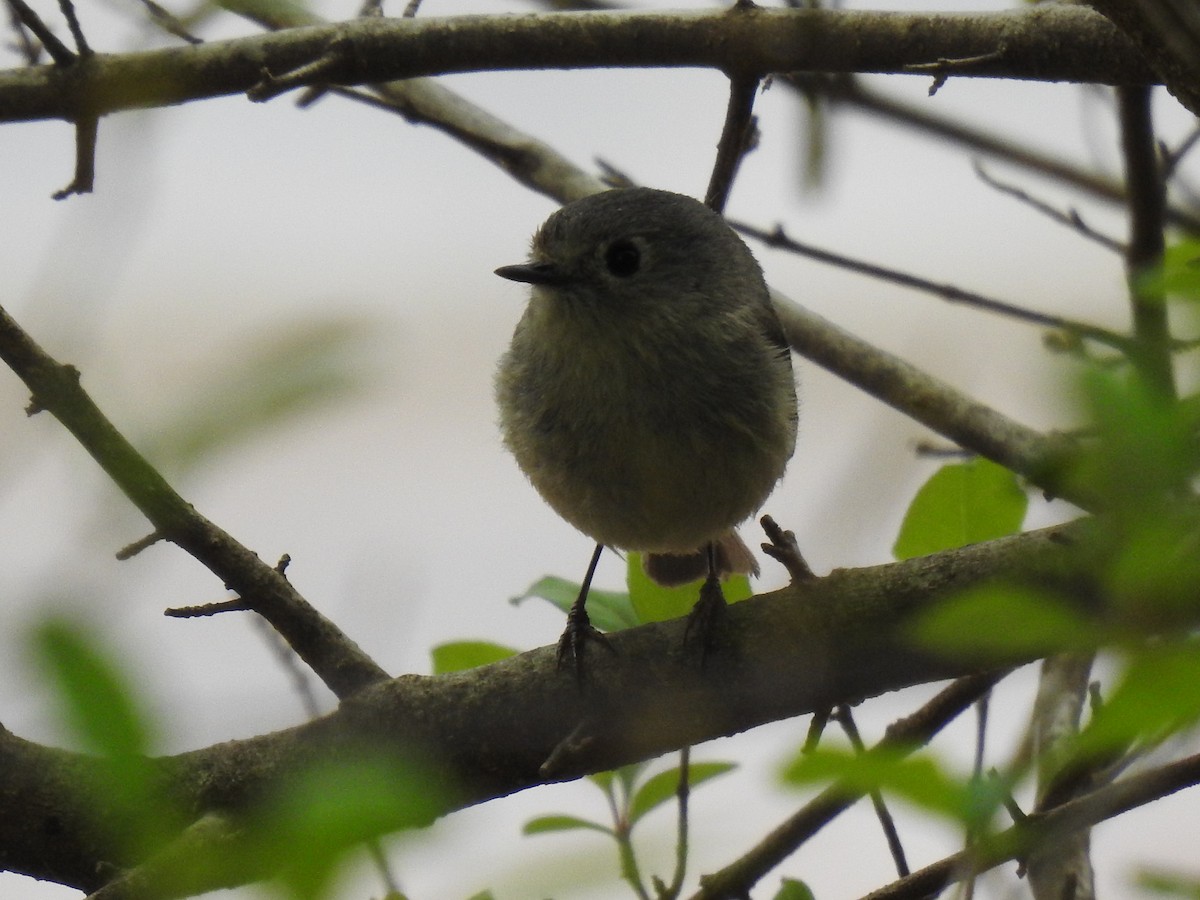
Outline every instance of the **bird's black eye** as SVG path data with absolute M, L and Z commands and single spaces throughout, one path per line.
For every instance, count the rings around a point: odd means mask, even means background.
M 609 272 L 618 277 L 624 278 L 632 275 L 638 271 L 640 264 L 640 252 L 638 248 L 632 241 L 623 239 L 616 241 L 609 246 L 605 254 L 605 263 Z

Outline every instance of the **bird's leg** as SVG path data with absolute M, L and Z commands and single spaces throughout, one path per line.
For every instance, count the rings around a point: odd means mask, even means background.
M 592 625 L 586 611 L 586 602 L 594 574 L 604 545 L 598 543 L 595 548 L 579 593 L 568 612 L 567 624 L 557 644 L 557 665 L 560 670 L 572 664 L 577 681 L 582 682 L 584 674 L 583 664 L 584 650 L 589 641 L 600 643 L 612 652 L 615 652 L 605 635 Z
M 715 542 L 709 542 L 706 548 L 708 574 L 701 588 L 699 597 L 689 616 L 685 631 L 685 642 L 697 641 L 700 645 L 701 663 L 702 666 L 709 652 L 714 649 L 720 624 L 726 617 L 727 605 L 717 572 Z

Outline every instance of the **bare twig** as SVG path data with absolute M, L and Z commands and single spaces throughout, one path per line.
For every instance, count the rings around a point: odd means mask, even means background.
M 798 848 L 862 796 L 862 790 L 834 783 L 769 834 L 747 854 L 715 873 L 701 877 L 701 890 L 692 896 L 692 900 L 736 900 L 747 895 L 751 887 Z M 923 745 L 1007 674 L 1007 670 L 964 677 L 954 682 L 913 714 L 892 723 L 883 738 L 870 753 L 880 751 L 909 753 Z
M 931 73 L 935 78 L 928 89 L 928 96 L 933 97 L 951 76 L 968 74 L 982 66 L 989 66 L 1004 59 L 1007 51 L 1006 44 L 1002 41 L 997 49 L 967 57 L 951 58 L 941 58 L 931 63 L 913 63 L 906 67 L 910 73 Z
M 1048 811 L 1028 816 L 1024 821 L 973 847 L 935 863 L 868 895 L 864 900 L 916 900 L 936 895 L 947 886 L 974 873 L 983 872 L 1007 861 L 1020 858 L 1033 846 L 1047 843 L 1157 800 L 1200 782 L 1200 755 L 1194 755 L 1114 783 Z
M 892 816 L 884 800 L 881 792 L 877 789 L 871 789 L 869 795 L 874 809 L 882 829 L 899 876 L 903 877 L 910 872 L 905 853 Z M 852 709 L 843 703 L 836 708 L 834 716 L 842 727 L 855 751 L 860 754 L 865 753 L 865 747 L 853 718 Z
M 802 554 L 793 531 L 782 529 L 770 515 L 764 515 L 759 521 L 770 542 L 760 544 L 763 551 L 785 567 L 793 581 L 811 580 L 816 577 Z
M 802 355 L 945 437 L 1022 475 L 1052 496 L 1062 496 L 1084 509 L 1097 506 L 1097 500 L 1061 477 L 1063 464 L 1073 449 L 1066 439 L 1043 435 L 1012 420 L 910 364 L 866 342 L 775 292 L 771 296 L 791 346 Z
M 337 696 L 345 698 L 366 686 L 388 679 L 387 673 L 296 592 L 285 577 L 200 514 L 186 502 L 108 420 L 80 385 L 78 371 L 53 359 L 25 333 L 6 311 L 0 308 L 0 357 L 25 383 L 33 394 L 31 409 L 48 411 L 60 421 L 166 540 L 172 541 L 214 572 L 226 586 L 240 594 L 239 601 L 254 609 L 272 624 Z
M 815 91 L 832 102 L 845 104 L 934 137 L 1012 164 L 1082 191 L 1095 198 L 1124 205 L 1126 201 L 1125 187 L 1121 182 L 1104 174 L 1088 170 L 1060 157 L 1014 142 L 1006 137 L 936 113 L 873 89 L 856 76 L 832 76 L 809 73 L 786 76 L 785 83 L 799 91 Z M 1166 212 L 1169 223 L 1200 234 L 1200 216 L 1193 210 L 1170 206 Z
M 146 9 L 154 23 L 168 33 L 183 40 L 189 44 L 196 45 L 203 43 L 202 39 L 192 34 L 184 23 L 175 15 L 154 0 L 138 0 Z
M 193 618 L 208 617 L 227 612 L 235 612 L 250 611 L 250 607 L 242 597 L 235 597 L 224 601 L 188 606 L 167 608 L 163 614 L 172 618 Z
M 115 555 L 118 560 L 124 561 L 132 558 L 144 550 L 163 540 L 164 536 L 156 530 L 147 535 L 129 544 L 117 551 Z
M 34 34 L 58 66 L 66 66 L 75 62 L 76 54 L 67 47 L 49 28 L 31 7 L 23 0 L 6 0 L 10 8 L 24 27 Z
M 1148 287 L 1144 275 L 1161 263 L 1164 251 L 1164 215 L 1165 191 L 1159 167 L 1151 117 L 1150 92 L 1148 88 L 1122 87 L 1117 90 L 1122 149 L 1129 198 L 1130 238 L 1126 258 L 1126 270 L 1129 278 L 1134 330 L 1138 341 L 1131 358 L 1148 385 L 1164 398 L 1175 398 L 1176 390 L 1170 351 L 1170 334 L 1165 301 L 1161 293 Z
M 730 75 L 730 93 L 722 133 L 718 143 L 718 149 L 704 202 L 718 213 L 723 213 L 737 171 L 744 156 L 751 148 L 754 139 L 755 125 L 752 110 L 759 83 L 758 76 L 749 77 Z
M 10 24 L 15 35 L 22 56 L 28 65 L 33 66 L 39 63 L 41 56 L 41 45 L 30 36 L 29 31 L 22 21 L 15 6 L 9 3 L 8 8 Z
M 1029 729 L 1034 741 L 1033 751 L 1038 773 L 1036 813 L 1058 806 L 1082 792 L 1081 788 L 1096 787 L 1075 764 L 1063 770 L 1061 761 L 1062 751 L 1078 733 L 1081 714 L 1086 697 L 1093 658 L 1091 654 L 1059 654 L 1043 660 Z M 1032 893 L 1037 900 L 1059 900 L 1070 886 L 1074 900 L 1090 900 L 1094 897 L 1089 833 L 1082 829 L 1057 841 L 1040 844 L 1023 861 Z M 1092 765 L 1085 769 L 1090 774 Z
M 92 56 L 93 52 L 88 43 L 82 29 L 72 0 L 58 0 L 59 6 L 74 40 L 79 57 L 84 58 Z
M 72 195 L 89 193 L 93 190 L 95 174 L 95 156 L 98 133 L 98 118 L 94 116 L 83 116 L 75 122 L 75 172 L 70 184 L 51 195 L 54 200 L 63 200 Z
M 1085 223 L 1076 209 L 1072 208 L 1064 213 L 1044 201 L 1038 200 L 1022 189 L 1003 182 L 989 174 L 979 161 L 975 160 L 972 165 L 978 177 L 992 188 L 1016 199 L 1055 221 L 1074 230 L 1082 236 L 1099 244 L 1112 252 L 1122 255 L 1127 251 L 1125 245 L 1093 229 Z
M 664 891 L 660 891 L 661 900 L 678 897 L 682 889 L 683 881 L 686 876 L 689 841 L 690 756 L 690 747 L 684 746 L 680 753 L 679 780 L 676 793 L 677 799 L 677 823 L 675 867 L 671 883 Z
M 761 241 L 768 246 L 775 247 L 862 274 L 936 295 L 950 302 L 961 303 L 1033 324 L 1065 331 L 1126 352 L 1130 349 L 1133 343 L 1131 338 L 1093 325 L 1020 307 L 951 285 L 941 284 L 903 272 L 852 258 L 797 241 L 786 234 L 780 225 L 770 232 L 740 222 L 731 222 L 732 226 L 740 232 Z

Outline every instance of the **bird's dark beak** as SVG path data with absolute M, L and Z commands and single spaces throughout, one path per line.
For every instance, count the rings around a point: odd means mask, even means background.
M 545 262 L 532 262 L 523 264 L 504 266 L 495 270 L 495 274 L 503 278 L 513 281 L 537 285 L 557 285 L 566 283 L 571 280 L 565 272 L 553 264 Z

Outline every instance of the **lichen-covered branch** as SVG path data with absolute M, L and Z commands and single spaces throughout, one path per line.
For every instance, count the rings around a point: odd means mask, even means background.
M 921 73 L 937 65 L 939 77 L 991 77 L 1140 85 L 1156 78 L 1127 38 L 1104 17 L 1086 8 L 1054 5 L 1009 12 L 968 15 L 911 14 L 800 9 L 735 9 L 697 12 L 610 12 L 403 19 L 373 17 L 193 46 L 122 54 L 96 54 L 69 64 L 28 67 L 0 73 L 0 121 L 82 118 L 135 108 L 163 106 L 240 93 L 272 96 L 281 83 L 289 89 L 314 83 L 352 85 L 439 74 L 495 70 L 612 67 L 706 67 L 745 77 L 792 71 Z

